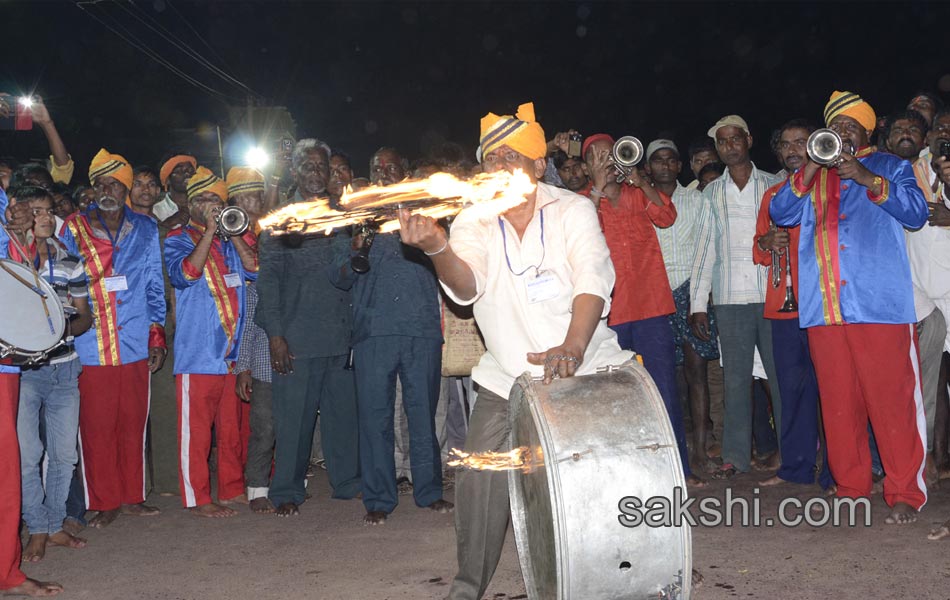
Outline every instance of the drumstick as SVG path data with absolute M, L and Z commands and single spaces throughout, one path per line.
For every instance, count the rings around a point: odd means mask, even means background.
M 22 278 L 16 273 L 12 271 L 2 262 L 0 262 L 0 267 L 6 272 L 22 284 L 30 289 L 44 299 L 48 297 L 46 293 L 42 291 L 39 287 Z

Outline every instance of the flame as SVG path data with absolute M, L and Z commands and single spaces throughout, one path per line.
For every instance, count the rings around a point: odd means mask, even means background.
M 341 210 L 334 209 L 327 199 L 316 199 L 289 205 L 269 214 L 260 221 L 261 227 L 279 234 L 294 232 L 323 232 L 327 234 L 336 229 L 376 220 L 382 233 L 397 231 L 400 225 L 395 211 L 402 206 L 417 214 L 438 219 L 454 215 L 464 208 L 476 211 L 478 218 L 495 217 L 523 203 L 526 195 L 534 191 L 535 185 L 523 171 L 517 169 L 513 174 L 506 171 L 479 174 L 468 180 L 460 180 L 448 173 L 437 173 L 425 179 L 410 180 L 387 186 L 372 186 L 355 191 L 348 187 L 340 200 Z
M 507 452 L 493 452 L 469 453 L 453 448 L 451 452 L 456 457 L 446 462 L 448 466 L 472 470 L 491 470 L 495 471 L 512 470 L 531 471 L 534 466 L 530 449 L 524 445 Z

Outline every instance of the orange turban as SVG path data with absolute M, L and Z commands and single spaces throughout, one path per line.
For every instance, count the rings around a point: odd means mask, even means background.
M 133 170 L 126 159 L 120 155 L 109 153 L 106 149 L 102 148 L 95 156 L 92 161 L 89 168 L 89 174 L 90 184 L 95 185 L 96 180 L 100 177 L 105 176 L 111 177 L 121 182 L 130 190 L 133 182 Z
M 229 196 L 233 196 L 240 193 L 258 191 L 264 191 L 264 177 L 262 173 L 256 169 L 249 167 L 232 167 L 228 172 L 226 176 L 227 191 Z
M 531 159 L 543 158 L 547 152 L 545 136 L 542 127 L 535 120 L 534 104 L 529 102 L 519 106 L 515 117 L 507 115 L 500 116 L 490 113 L 481 119 L 480 149 L 482 157 L 501 146 L 506 145 L 517 152 Z
M 228 197 L 228 189 L 226 183 L 215 175 L 212 171 L 200 165 L 196 171 L 195 175 L 190 178 L 187 183 L 187 196 L 189 201 L 199 194 L 209 191 L 219 196 L 222 201 L 226 201 Z
M 831 95 L 829 100 L 824 109 L 824 119 L 827 127 L 836 116 L 843 115 L 853 118 L 867 130 L 872 131 L 876 128 L 877 122 L 876 116 L 872 107 L 858 95 L 852 92 L 835 91 Z
M 177 165 L 185 162 L 189 163 L 195 168 L 197 168 L 197 161 L 195 157 L 188 155 L 175 155 L 168 159 L 160 168 L 160 181 L 162 186 L 167 189 L 168 180 L 172 172 Z

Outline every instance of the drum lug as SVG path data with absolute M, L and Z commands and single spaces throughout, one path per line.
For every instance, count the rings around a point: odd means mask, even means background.
M 575 452 L 565 457 L 558 460 L 557 462 L 560 463 L 568 461 L 572 461 L 576 462 L 580 460 L 583 456 L 587 454 L 592 454 L 593 450 L 589 448 L 588 449 L 580 452 Z
M 596 373 L 608 373 L 616 371 L 620 369 L 622 365 L 608 365 L 601 367 L 597 368 Z

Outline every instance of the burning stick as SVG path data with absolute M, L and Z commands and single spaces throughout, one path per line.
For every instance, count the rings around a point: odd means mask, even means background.
M 534 191 L 535 186 L 524 172 L 517 170 L 513 173 L 502 171 L 489 174 L 483 173 L 463 182 L 448 173 L 437 173 L 425 179 L 406 181 L 389 186 L 371 186 L 355 192 L 348 190 L 340 200 L 343 211 L 332 208 L 327 199 L 317 199 L 287 206 L 269 214 L 260 221 L 261 227 L 272 231 L 276 234 L 322 232 L 328 234 L 336 229 L 375 220 L 380 223 L 379 231 L 385 233 L 400 229 L 396 209 L 403 207 L 422 215 L 438 219 L 456 214 L 464 208 L 475 209 L 481 217 L 494 217 L 523 203 L 526 195 Z
M 505 453 L 495 452 L 469 453 L 453 448 L 451 454 L 457 457 L 449 460 L 446 465 L 469 470 L 489 470 L 498 471 L 518 469 L 524 471 L 529 471 L 535 466 L 529 448 L 522 446 Z

